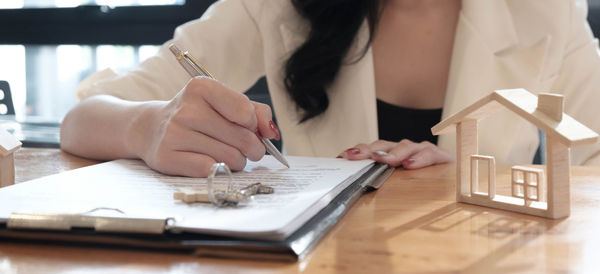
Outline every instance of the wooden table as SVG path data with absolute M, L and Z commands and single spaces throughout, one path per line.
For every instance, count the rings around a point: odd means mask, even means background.
M 379 191 L 364 195 L 305 260 L 295 263 L 200 258 L 179 254 L 109 248 L 83 247 L 31 244 L 0 243 L 0 273 L 19 273 L 90 272 L 94 273 L 237 272 L 271 273 L 280 272 L 358 273 L 385 273 L 400 272 L 423 273 L 456 273 L 556 272 L 561 273 L 581 272 L 598 273 L 600 264 L 600 168 L 573 167 L 572 200 L 572 213 L 568 219 L 551 220 L 454 202 L 455 165 L 448 164 L 412 171 L 397 170 Z M 16 154 L 16 174 L 18 182 L 96 163 L 55 150 L 42 149 L 23 149 Z M 508 173 L 508 169 L 504 169 L 501 177 Z

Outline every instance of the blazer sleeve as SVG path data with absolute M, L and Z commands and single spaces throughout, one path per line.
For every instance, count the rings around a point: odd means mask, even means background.
M 244 0 L 225 0 L 213 4 L 200 18 L 180 26 L 175 30 L 174 37 L 162 45 L 156 55 L 146 60 L 134 69 L 126 73 L 119 75 L 109 69 L 97 72 L 81 82 L 76 91 L 76 98 L 81 99 L 98 94 L 109 94 L 127 100 L 141 101 L 148 100 L 168 100 L 174 97 L 185 85 L 190 77 L 177 61 L 167 47 L 174 42 L 180 49 L 189 51 L 201 63 L 220 81 L 237 91 L 244 92 L 260 77 L 264 74 L 264 66 L 262 40 L 254 17 L 250 13 Z
M 586 18 L 587 14 L 587 4 L 585 0 L 571 1 L 571 14 L 569 39 L 566 45 L 565 54 L 557 78 L 551 89 L 562 92 L 565 97 L 565 112 L 596 132 L 600 132 L 600 117 L 598 110 L 600 103 L 600 55 L 598 49 L 598 40 L 594 38 Z M 572 148 L 572 163 L 576 165 L 600 165 L 600 142 L 593 145 L 585 145 Z

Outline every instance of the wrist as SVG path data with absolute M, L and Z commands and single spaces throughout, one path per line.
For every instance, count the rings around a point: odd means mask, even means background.
M 139 103 L 131 108 L 128 116 L 129 120 L 123 142 L 128 155 L 133 155 L 137 158 L 144 159 L 146 154 L 149 150 L 152 143 L 152 138 L 158 133 L 157 128 L 166 119 L 161 119 L 160 114 L 160 109 L 166 105 L 169 101 L 149 101 L 147 102 Z

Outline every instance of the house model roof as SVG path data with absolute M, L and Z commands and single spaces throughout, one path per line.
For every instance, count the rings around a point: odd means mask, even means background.
M 7 155 L 15 151 L 20 148 L 22 144 L 21 143 L 18 139 L 4 129 L 0 127 L 0 157 L 6 156 Z
M 508 89 L 506 90 L 499 90 L 492 93 L 439 123 L 432 128 L 432 134 L 437 135 L 455 132 L 457 122 L 458 123 L 465 120 L 480 120 L 497 111 L 504 107 L 530 122 L 550 136 L 552 136 L 562 143 L 568 146 L 583 144 L 589 144 L 597 142 L 598 138 L 598 134 L 584 125 L 562 112 L 562 97 L 556 95 L 553 97 L 559 97 L 559 101 L 552 99 L 549 105 L 545 103 L 538 103 L 538 96 L 524 89 Z M 546 110 L 555 107 L 560 111 L 558 113 Z

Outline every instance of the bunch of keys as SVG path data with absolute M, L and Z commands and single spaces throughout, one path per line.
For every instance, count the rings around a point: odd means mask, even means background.
M 252 196 L 256 194 L 270 194 L 274 192 L 273 188 L 257 182 L 238 189 L 233 189 L 233 179 L 231 171 L 225 163 L 215 163 L 211 168 L 210 174 L 207 179 L 207 189 L 202 189 L 194 188 L 182 191 L 178 191 L 173 194 L 174 199 L 182 201 L 186 203 L 193 203 L 197 202 L 204 203 L 211 203 L 216 206 L 220 207 L 227 206 L 234 206 L 240 203 L 249 201 Z M 213 181 L 220 168 L 223 169 L 228 176 L 228 184 L 226 190 L 215 190 Z

